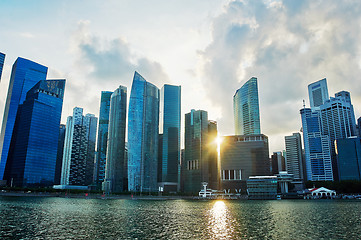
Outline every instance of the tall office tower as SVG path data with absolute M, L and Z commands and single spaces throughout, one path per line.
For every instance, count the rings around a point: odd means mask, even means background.
M 229 189 L 233 192 L 240 191 L 240 189 L 246 189 L 246 182 L 250 176 L 266 176 L 270 175 L 269 152 L 268 137 L 262 134 L 255 135 L 242 135 L 228 136 L 224 137 L 220 147 L 220 151 L 221 169 L 220 167 L 221 177 L 222 189 Z
M 219 172 L 220 168 L 220 163 L 218 160 L 218 149 L 217 143 L 218 145 L 217 139 L 218 135 L 217 126 L 217 122 L 215 121 L 209 120 L 208 123 L 208 133 L 207 137 L 208 145 L 209 148 L 207 153 L 208 163 L 208 168 L 209 180 L 208 184 L 214 189 L 219 189 L 220 185 L 220 176 Z
M 101 97 L 99 117 L 98 139 L 97 142 L 97 152 L 94 173 L 94 181 L 97 187 L 97 189 L 101 189 L 102 184 L 105 178 L 105 174 L 106 158 L 107 152 L 108 136 L 109 120 L 110 102 L 113 92 L 107 91 L 101 91 Z
M 60 184 L 62 165 L 63 157 L 64 145 L 66 129 L 66 125 L 62 124 L 60 124 L 59 134 L 58 143 L 57 158 L 56 163 L 55 174 L 54 185 L 58 185 Z
M 76 107 L 73 110 L 73 116 L 69 116 L 67 121 L 65 138 L 61 179 L 61 185 L 87 186 L 91 184 L 93 179 L 94 160 L 95 150 L 95 140 L 97 124 L 97 118 L 92 114 L 87 114 L 83 117 L 83 109 Z
M 358 131 L 358 137 L 360 137 L 361 139 L 361 117 L 359 117 L 357 121 Z
M 343 91 L 335 94 L 335 98 L 332 97 L 323 104 L 324 105 L 319 106 L 320 110 L 320 115 L 322 127 L 321 128 L 323 135 L 328 135 L 330 139 L 332 163 L 333 165 L 334 180 L 338 180 L 337 160 L 334 143 L 336 139 L 341 139 L 346 138 L 357 135 L 356 130 L 355 118 L 352 104 L 351 103 L 350 96 L 349 92 Z
M 233 98 L 234 117 L 235 125 L 235 135 L 244 135 L 259 134 L 261 133 L 260 126 L 259 102 L 258 95 L 258 91 L 257 78 L 253 77 L 246 82 L 245 82 L 241 88 L 237 90 Z
M 353 137 L 352 138 L 342 139 L 336 139 L 336 149 L 338 169 L 339 180 L 361 180 L 361 138 Z
M 15 122 L 14 129 L 4 176 L 8 183 L 14 186 L 28 187 L 31 186 L 48 186 L 53 185 L 54 181 L 57 155 L 59 132 L 65 84 L 65 80 L 42 80 L 27 92 L 25 101 L 19 105 L 17 117 Z
M 3 179 L 3 176 L 8 156 L 8 153 L 13 132 L 16 117 L 18 110 L 18 106 L 23 103 L 26 97 L 27 92 L 33 87 L 41 80 L 45 80 L 47 75 L 48 68 L 39 64 L 23 58 L 18 58 L 15 62 L 13 66 L 10 80 L 9 85 L 8 93 L 6 101 L 0 137 L 0 180 Z
M 300 110 L 302 122 L 303 135 L 305 152 L 305 156 L 306 176 L 308 181 L 334 181 L 331 157 L 331 148 L 330 139 L 328 135 L 323 135 L 321 131 L 321 127 L 320 112 L 316 111 L 312 112 L 311 108 L 304 108 Z
M 328 89 L 327 86 L 327 82 L 326 78 L 323 79 L 308 85 L 309 99 L 311 108 L 318 107 L 323 104 L 329 99 Z
M 3 67 L 5 58 L 5 54 L 0 52 L 0 81 L 1 83 L 1 79 Z
M 272 174 L 275 175 L 282 171 L 286 171 L 286 168 L 285 157 L 283 156 L 281 151 L 277 151 L 279 152 L 273 152 L 273 155 L 271 156 L 272 168 Z
M 157 175 L 157 179 L 158 183 L 162 182 L 162 170 L 163 148 L 163 134 L 159 134 L 158 137 L 158 164 Z
M 182 178 L 183 186 L 183 191 L 189 193 L 198 193 L 202 187 L 202 182 L 208 182 L 208 188 L 217 189 L 217 174 L 212 175 L 214 168 L 217 164 L 217 158 L 214 159 L 213 151 L 217 148 L 216 140 L 214 136 L 216 136 L 216 123 L 213 122 L 209 123 L 207 112 L 202 110 L 191 110 L 191 112 L 185 115 L 185 155 L 183 163 L 182 161 L 183 180 Z
M 128 125 L 128 190 L 138 192 L 154 192 L 158 191 L 157 176 L 158 154 L 159 115 L 159 89 L 154 85 L 146 81 L 139 73 L 135 72 L 133 80 L 129 104 Z
M 125 158 L 125 139 L 126 125 L 127 103 L 127 88 L 121 85 L 111 96 L 109 123 L 108 148 L 106 158 L 106 163 L 105 178 L 103 186 L 103 190 L 108 193 L 113 193 L 126 191 L 128 186 L 127 177 L 128 177 L 127 168 L 127 162 Z
M 301 139 L 301 134 L 299 133 L 294 133 L 290 136 L 285 136 L 285 142 L 286 152 L 285 150 L 286 169 L 289 174 L 293 174 L 293 176 L 294 180 L 299 181 L 300 181 L 304 180 L 304 169 Z
M 158 175 L 160 175 L 160 181 L 162 186 L 167 190 L 166 188 L 171 188 L 168 190 L 176 191 L 179 189 L 180 173 L 180 135 L 181 113 L 181 86 L 175 86 L 165 84 L 161 90 L 160 95 L 160 130 L 162 134 L 162 148 L 161 171 Z

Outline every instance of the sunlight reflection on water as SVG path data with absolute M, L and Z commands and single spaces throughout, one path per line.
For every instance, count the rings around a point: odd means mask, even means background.
M 212 235 L 211 237 L 214 239 L 231 239 L 231 238 L 233 231 L 233 226 L 229 223 L 231 223 L 230 218 L 232 217 L 225 203 L 225 202 L 219 200 L 215 202 L 213 206 L 209 211 L 209 228 L 211 229 Z

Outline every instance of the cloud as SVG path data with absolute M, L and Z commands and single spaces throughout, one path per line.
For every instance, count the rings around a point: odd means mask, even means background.
M 212 41 L 204 50 L 200 51 L 203 85 L 212 104 L 222 110 L 218 122 L 219 130 L 224 134 L 234 134 L 232 105 L 232 97 L 237 89 L 241 87 L 240 82 L 253 76 L 258 77 L 262 132 L 270 137 L 271 150 L 281 150 L 284 140 L 278 136 L 298 131 L 301 125 L 299 110 L 302 106 L 302 99 L 308 102 L 307 85 L 324 77 L 328 79 L 329 92 L 331 97 L 337 91 L 346 90 L 350 91 L 355 108 L 359 108 L 361 101 L 361 85 L 356 83 L 361 73 L 360 25 L 361 17 L 359 13 L 361 6 L 360 1 L 292 1 L 288 0 L 280 1 L 232 1 L 225 5 L 223 13 L 214 19 L 212 25 Z
M 77 28 L 72 37 L 70 48 L 71 55 L 75 57 L 72 70 L 67 77 L 66 97 L 64 104 L 66 115 L 70 115 L 72 108 L 76 106 L 83 107 L 88 111 L 97 115 L 99 110 L 100 91 L 113 91 L 121 85 L 128 87 L 128 96 L 130 92 L 134 71 L 138 71 L 146 80 L 161 88 L 164 83 L 169 82 L 169 77 L 164 71 L 162 65 L 154 60 L 144 56 L 136 57 L 128 43 L 121 37 L 110 39 L 95 34 L 90 31 L 91 21 L 79 21 Z M 63 122 L 67 116 L 63 115 Z

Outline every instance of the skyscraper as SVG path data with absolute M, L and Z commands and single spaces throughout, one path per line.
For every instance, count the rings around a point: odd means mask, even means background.
M 311 108 L 318 107 L 323 104 L 329 99 L 329 96 L 328 91 L 326 78 L 323 79 L 318 81 L 310 84 L 308 86 L 309 97 L 310 103 Z
M 294 133 L 290 136 L 285 136 L 285 145 L 286 149 L 285 156 L 287 172 L 294 175 L 293 176 L 294 180 L 304 180 L 304 168 L 302 152 L 301 136 L 300 133 Z
M 5 54 L 0 52 L 0 81 L 1 83 L 1 79 L 3 67 L 5 58 Z
M 321 124 L 320 115 L 319 111 L 313 111 L 309 108 L 304 108 L 300 110 L 302 122 L 303 135 L 305 152 L 305 160 L 307 179 L 309 181 L 333 181 L 333 173 L 331 157 L 331 146 L 330 139 L 328 135 L 323 135 L 321 131 Z
M 138 192 L 153 192 L 158 191 L 157 176 L 158 154 L 159 115 L 159 89 L 154 85 L 146 81 L 139 73 L 135 72 L 133 80 L 129 104 L 128 125 L 128 190 Z
M 73 110 L 73 116 L 69 116 L 67 120 L 64 148 L 61 181 L 61 185 L 89 186 L 93 180 L 94 162 L 95 146 L 95 142 L 97 123 L 97 118 L 92 114 L 87 114 L 83 117 L 83 109 L 76 107 Z
M 221 175 L 222 189 L 229 189 L 233 191 L 241 189 L 246 189 L 246 182 L 250 176 L 262 176 L 270 174 L 269 151 L 268 136 L 261 134 L 256 135 L 242 135 L 228 136 L 224 137 L 220 147 Z
M 361 117 L 359 117 L 357 121 L 358 136 L 359 137 L 361 138 Z
M 16 119 L 5 171 L 5 178 L 12 186 L 48 186 L 53 185 L 54 181 L 58 146 L 59 130 L 62 108 L 65 84 L 65 80 L 42 80 L 27 92 L 25 101 L 19 105 L 17 118 Z
M 127 91 L 126 87 L 120 86 L 111 96 L 109 123 L 108 144 L 108 148 L 106 158 L 106 162 L 105 179 L 103 185 L 103 190 L 108 193 L 121 192 L 126 191 L 128 187 L 127 179 L 128 177 L 126 156 L 125 149 L 125 137 L 126 125 L 127 103 Z
M 217 148 L 216 142 L 217 132 L 217 126 L 215 122 L 208 122 L 208 112 L 201 110 L 191 110 L 191 112 L 185 115 L 185 157 L 182 166 L 183 175 L 182 184 L 184 188 L 183 191 L 189 193 L 198 193 L 202 187 L 202 182 L 207 182 L 209 188 L 216 189 L 218 188 L 218 169 L 215 174 L 214 170 L 217 169 L 217 159 L 214 155 Z
M 260 125 L 259 102 L 258 95 L 258 91 L 257 78 L 253 77 L 246 82 L 245 82 L 241 88 L 237 90 L 233 98 L 234 117 L 235 125 L 235 134 L 239 135 L 261 134 Z
M 168 184 L 172 184 L 176 187 L 176 191 L 179 180 L 180 174 L 180 135 L 181 113 L 181 87 L 179 86 L 167 85 L 166 83 L 161 90 L 160 99 L 160 125 L 163 136 L 162 137 L 162 144 L 161 175 L 160 182 Z
M 95 167 L 94 174 L 94 181 L 98 189 L 100 189 L 105 177 L 106 156 L 107 152 L 108 136 L 109 121 L 110 105 L 111 96 L 114 92 L 106 91 L 101 91 L 101 97 L 99 117 L 98 139 L 97 144 L 97 151 Z
M 273 152 L 273 155 L 271 156 L 272 168 L 272 174 L 274 175 L 278 174 L 283 171 L 286 171 L 286 168 L 285 157 L 283 156 L 281 151 L 277 151 L 279 152 Z
M 1 132 L 0 137 L 0 180 L 3 179 L 3 176 L 8 156 L 9 149 L 11 140 L 13 133 L 15 121 L 17 114 L 19 105 L 23 103 L 26 97 L 27 92 L 33 87 L 41 80 L 45 80 L 47 75 L 48 68 L 44 66 L 26 59 L 19 57 L 15 62 L 13 66 L 10 80 L 9 85 L 8 93 L 5 106 L 4 112 Z
M 337 159 L 335 149 L 335 143 L 334 145 L 336 139 L 342 139 L 357 135 L 356 130 L 355 118 L 352 104 L 351 103 L 350 96 L 349 92 L 343 91 L 335 94 L 335 98 L 332 97 L 323 104 L 319 106 L 320 110 L 320 116 L 322 125 L 321 130 L 322 134 L 329 136 L 331 148 L 331 154 L 333 167 L 334 179 L 338 181 Z
M 66 126 L 65 124 L 60 124 L 59 134 L 58 143 L 57 158 L 56 163 L 55 174 L 54 185 L 59 185 L 60 183 L 61 178 L 61 174 L 63 158 L 64 144 L 65 140 Z
M 352 138 L 342 139 L 336 139 L 336 149 L 338 169 L 339 180 L 361 180 L 361 138 L 353 137 Z

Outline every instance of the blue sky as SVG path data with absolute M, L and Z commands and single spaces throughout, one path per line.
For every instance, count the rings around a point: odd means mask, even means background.
M 289 0 L 225 1 L 214 0 L 186 1 L 111 1 L 48 1 L 2 0 L 0 4 L 0 51 L 6 53 L 5 67 L 0 85 L 0 118 L 2 116 L 12 64 L 19 55 L 50 67 L 48 78 L 67 78 L 67 83 L 64 102 L 62 122 L 65 123 L 67 117 L 75 106 L 83 107 L 85 111 L 99 115 L 100 90 L 114 90 L 120 85 L 126 86 L 130 95 L 131 82 L 134 71 L 138 71 L 149 81 L 160 87 L 165 83 L 182 85 L 182 115 L 193 109 L 208 110 L 210 119 L 218 121 L 218 128 L 221 135 L 230 135 L 234 133 L 232 102 L 233 93 L 240 87 L 240 82 L 253 76 L 258 77 L 262 132 L 270 137 L 270 151 L 282 150 L 284 146 L 284 136 L 298 131 L 302 127 L 299 112 L 304 98 L 308 105 L 307 85 L 322 78 L 327 77 L 330 96 L 341 90 L 350 91 L 357 119 L 360 115 L 361 91 L 360 77 L 361 73 L 361 30 L 361 2 L 355 0 L 335 1 L 293 1 Z

